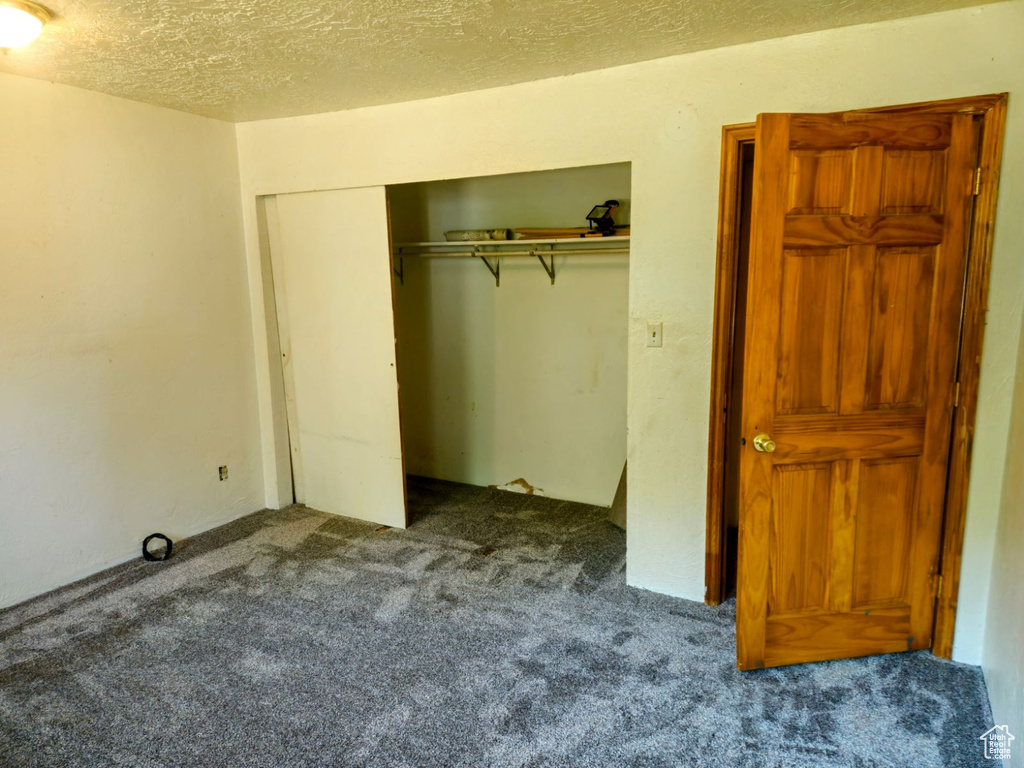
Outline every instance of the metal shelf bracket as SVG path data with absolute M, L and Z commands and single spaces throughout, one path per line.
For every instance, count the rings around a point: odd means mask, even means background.
M 498 258 L 498 254 L 494 254 L 495 258 L 493 266 L 486 256 L 479 247 L 474 248 L 474 255 L 478 256 L 494 277 L 496 287 L 500 287 L 500 259 Z
M 549 251 L 533 251 L 533 255 L 535 255 L 542 265 L 545 271 L 549 275 L 551 286 L 555 285 L 555 255 L 552 249 L 547 250 Z M 550 257 L 550 265 L 545 261 L 544 256 L 546 252 Z

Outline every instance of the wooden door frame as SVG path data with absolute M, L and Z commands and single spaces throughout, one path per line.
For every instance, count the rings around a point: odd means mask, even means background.
M 724 600 L 726 559 L 725 478 L 728 403 L 733 372 L 734 323 L 739 257 L 739 228 L 742 161 L 743 147 L 754 143 L 755 123 L 723 126 L 715 297 L 715 312 L 712 357 L 706 532 L 705 602 L 715 606 Z
M 951 658 L 959 587 L 967 499 L 986 312 L 997 193 L 1000 172 L 1007 93 L 868 109 L 856 111 L 896 113 L 909 111 L 970 114 L 982 118 L 979 153 L 980 187 L 976 196 L 970 234 L 958 368 L 959 404 L 954 412 L 940 563 L 940 587 L 936 606 L 932 653 L 943 658 Z M 724 501 L 727 412 L 733 360 L 735 299 L 739 251 L 740 173 L 743 147 L 755 141 L 755 123 L 723 126 L 712 360 L 706 530 L 705 601 L 712 606 L 724 600 L 726 527 Z

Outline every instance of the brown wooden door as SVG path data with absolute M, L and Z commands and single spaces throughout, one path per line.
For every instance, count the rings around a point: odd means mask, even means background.
M 758 117 L 743 395 L 737 631 L 737 666 L 746 669 L 925 648 L 931 643 L 970 211 L 977 151 L 971 115 L 873 112 L 812 115 L 767 114 Z M 753 441 L 764 434 L 776 443 L 774 452 L 758 452 Z

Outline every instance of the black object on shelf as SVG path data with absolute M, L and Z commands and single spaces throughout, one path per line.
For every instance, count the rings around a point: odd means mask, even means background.
M 586 217 L 589 223 L 591 231 L 595 232 L 599 232 L 604 235 L 614 234 L 615 224 L 612 217 L 613 212 L 620 206 L 618 200 L 607 200 L 605 203 L 594 206 Z

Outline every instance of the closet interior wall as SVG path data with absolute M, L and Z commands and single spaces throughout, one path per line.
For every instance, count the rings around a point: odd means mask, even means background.
M 500 288 L 484 264 L 477 258 L 403 258 L 403 281 L 395 283 L 395 310 L 403 441 L 407 473 L 482 486 L 503 485 L 519 480 L 551 497 L 607 506 L 612 502 L 626 456 L 627 309 L 629 257 L 624 254 L 555 256 L 556 280 L 554 286 L 535 257 L 502 257 Z M 630 171 L 629 163 L 392 186 L 388 188 L 393 242 L 443 241 L 446 230 L 497 228 L 585 226 L 589 208 L 610 198 L 621 201 L 616 223 L 629 223 Z

